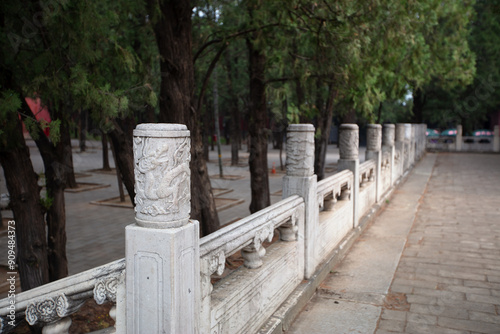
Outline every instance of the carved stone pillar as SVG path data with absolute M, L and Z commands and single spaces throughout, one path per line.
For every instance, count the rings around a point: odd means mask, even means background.
M 404 140 L 405 146 L 404 153 L 405 151 L 404 157 L 405 155 L 404 162 L 404 171 L 407 171 L 410 167 L 412 163 L 411 159 L 411 155 L 412 129 L 412 125 L 409 123 L 405 123 L 405 135 Z
M 199 333 L 200 270 L 199 265 L 199 223 L 189 219 L 190 211 L 190 134 L 185 125 L 173 124 L 139 124 L 134 131 L 134 144 L 136 224 L 126 226 L 126 292 L 127 314 L 126 332 L 135 334 L 146 333 Z
M 340 158 L 338 162 L 338 172 L 347 169 L 352 170 L 354 178 L 351 195 L 353 202 L 353 227 L 357 227 L 359 222 L 358 210 L 359 204 L 359 150 L 359 129 L 357 124 L 341 124 L 339 130 L 339 148 Z
M 374 159 L 376 163 L 375 177 L 376 185 L 376 202 L 378 203 L 380 199 L 382 186 L 381 177 L 382 150 L 382 126 L 379 124 L 367 124 L 367 146 L 365 156 L 365 160 Z
M 305 251 L 305 278 L 309 279 L 314 272 L 319 261 L 315 247 L 315 242 L 319 219 L 319 210 L 317 200 L 317 177 L 314 173 L 314 151 L 315 153 L 314 139 L 315 127 L 310 124 L 292 124 L 287 128 L 286 159 L 286 175 L 283 179 L 283 199 L 293 195 L 298 195 L 304 198 L 305 204 L 305 229 L 304 233 Z
M 421 145 L 420 158 L 422 158 L 426 152 L 427 138 L 426 134 L 427 126 L 426 124 L 422 123 L 421 126 L 421 131 L 420 135 Z
M 391 180 L 390 184 L 393 185 L 395 180 L 394 171 L 395 146 L 395 124 L 384 124 L 383 129 L 383 137 L 382 139 L 383 151 L 386 151 L 390 153 L 390 159 L 389 164 Z
M 500 129 L 499 125 L 495 125 L 494 128 L 494 143 L 493 148 L 494 152 L 500 152 Z
M 399 124 L 396 124 L 395 133 L 395 149 L 396 149 L 399 160 L 399 168 L 400 169 L 396 170 L 396 174 L 395 181 L 396 181 L 401 177 L 404 172 L 405 158 L 405 124 L 401 123 L 397 123 Z

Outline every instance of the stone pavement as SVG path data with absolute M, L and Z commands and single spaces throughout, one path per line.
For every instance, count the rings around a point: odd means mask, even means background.
M 458 333 L 500 333 L 500 155 L 486 154 L 464 154 L 442 153 L 438 154 L 428 154 L 395 192 L 388 205 L 365 231 L 347 254 L 345 258 L 329 275 L 295 321 L 288 333 Z

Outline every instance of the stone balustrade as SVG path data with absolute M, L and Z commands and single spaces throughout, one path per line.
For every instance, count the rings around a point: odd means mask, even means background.
M 463 129 L 461 125 L 457 125 L 456 130 L 457 130 L 457 134 L 453 136 L 427 136 L 425 145 L 428 150 L 433 151 L 469 152 L 487 152 L 500 153 L 500 130 L 498 125 L 494 126 L 493 136 L 463 136 Z
M 9 299 L 0 300 L 0 314 L 1 324 L 0 333 L 7 333 L 14 327 L 24 318 L 29 324 L 43 327 L 44 333 L 51 334 L 67 333 L 71 323 L 70 315 L 78 311 L 85 302 L 93 297 L 97 304 L 114 303 L 109 315 L 116 321 L 115 328 L 117 333 L 121 333 L 124 329 L 123 325 L 125 308 L 124 307 L 124 283 L 125 259 L 122 259 L 75 275 L 23 292 L 16 294 L 15 313 L 15 319 L 10 318 Z M 15 325 L 11 326 L 13 320 Z
M 348 238 L 361 229 L 370 214 L 425 152 L 425 125 L 398 124 L 372 125 L 367 126 L 367 150 L 365 163 L 359 164 L 359 127 L 355 124 L 342 124 L 339 132 L 340 154 L 337 173 L 318 182 L 313 170 L 315 128 L 309 124 L 290 125 L 287 132 L 287 170 L 283 180 L 283 200 L 200 239 L 198 222 L 190 220 L 190 145 L 189 132 L 183 124 L 140 124 L 134 132 L 134 155 L 136 186 L 136 223 L 126 227 L 126 258 L 16 295 L 15 322 L 24 318 L 30 323 L 42 326 L 45 333 L 67 333 L 71 322 L 68 316 L 79 308 L 86 299 L 94 297 L 97 303 L 110 302 L 117 304 L 112 310 L 116 333 L 274 333 L 277 328 L 287 329 L 282 309 L 298 303 L 296 298 L 308 298 L 299 287 L 306 282 L 316 282 L 326 267 L 345 245 Z M 0 300 L 1 333 L 9 332 L 8 299 Z M 243 260 L 242 266 L 229 270 L 226 265 L 227 259 L 239 254 Z

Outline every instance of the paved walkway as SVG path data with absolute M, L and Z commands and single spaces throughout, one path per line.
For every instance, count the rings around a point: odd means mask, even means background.
M 339 266 L 332 271 L 294 323 L 288 333 L 450 333 L 500 333 L 500 155 L 484 154 L 460 154 L 442 153 L 427 155 L 395 193 L 388 206 L 363 234 Z

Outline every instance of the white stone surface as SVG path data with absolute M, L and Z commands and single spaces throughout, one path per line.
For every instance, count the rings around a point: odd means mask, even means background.
M 341 124 L 339 130 L 339 152 L 341 160 L 353 160 L 358 159 L 359 155 L 359 129 L 357 124 Z
M 317 197 L 317 178 L 314 174 L 314 126 L 290 125 L 287 130 L 287 138 L 290 142 L 286 146 L 287 158 L 287 174 L 283 179 L 283 198 L 294 195 L 299 195 L 304 199 L 305 207 L 305 220 L 307 223 L 304 228 L 304 237 L 305 269 L 304 276 L 307 280 L 315 271 L 318 261 L 315 244 L 317 236 L 318 208 Z
M 127 297 L 127 333 L 141 334 L 146 333 L 199 333 L 199 303 L 200 297 L 199 270 L 199 225 L 197 221 L 192 222 L 179 228 L 154 229 L 133 225 L 126 226 L 126 250 L 127 272 L 126 279 Z
M 185 125 L 175 124 L 139 124 L 134 132 L 135 195 L 135 203 L 136 221 L 138 225 L 158 228 L 171 227 L 178 227 L 188 223 L 191 208 L 190 197 L 190 143 L 189 132 Z

